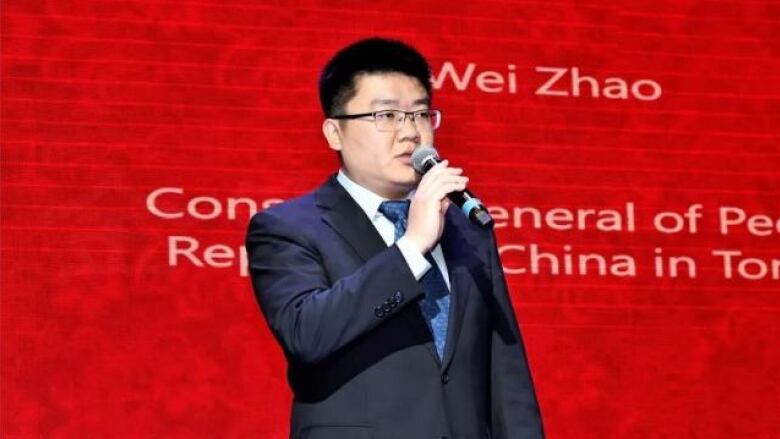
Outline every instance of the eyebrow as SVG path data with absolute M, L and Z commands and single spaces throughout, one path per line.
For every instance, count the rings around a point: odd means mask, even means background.
M 370 102 L 371 107 L 378 105 L 399 105 L 400 101 L 396 99 L 375 99 Z M 422 105 L 430 105 L 431 100 L 429 97 L 425 97 L 415 100 L 412 104 L 413 106 Z

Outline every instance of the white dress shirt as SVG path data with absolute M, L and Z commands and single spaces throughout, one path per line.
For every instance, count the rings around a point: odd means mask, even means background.
M 391 246 L 395 240 L 395 229 L 393 223 L 378 210 L 381 203 L 386 199 L 351 180 L 341 169 L 336 177 L 338 181 L 366 214 L 387 245 Z M 420 280 L 431 267 L 427 259 L 414 246 L 406 237 L 402 236 L 396 243 L 416 279 Z M 449 290 L 450 282 L 446 265 L 440 245 L 437 243 L 431 252 L 433 258 L 441 272 Z M 406 196 L 411 197 L 412 192 Z

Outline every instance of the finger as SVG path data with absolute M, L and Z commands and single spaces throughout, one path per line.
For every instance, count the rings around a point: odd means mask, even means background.
M 469 177 L 454 175 L 450 175 L 448 176 L 441 176 L 430 180 L 424 185 L 419 185 L 417 191 L 421 194 L 427 194 L 439 192 L 442 186 L 463 185 L 465 186 L 469 181 Z
M 429 169 L 424 175 L 429 177 L 438 175 L 443 173 L 446 174 L 460 174 L 464 171 L 462 168 L 454 167 L 449 167 L 449 161 L 445 160 L 438 163 Z
M 468 177 L 461 175 L 462 170 L 458 168 L 451 168 L 449 169 L 440 171 L 439 173 L 428 175 L 421 181 L 419 186 L 425 187 L 428 186 L 434 186 L 443 183 L 449 182 L 454 180 L 467 179 Z
M 441 213 L 443 214 L 447 211 L 449 207 L 452 203 L 451 202 L 448 198 L 446 198 L 442 201 L 441 206 Z
M 447 195 L 454 192 L 461 191 L 465 189 L 466 185 L 465 183 L 457 182 L 452 183 L 440 186 L 430 193 L 431 198 L 438 200 L 442 200 L 446 198 Z
M 445 159 L 437 163 L 429 169 L 428 173 L 432 172 L 432 171 L 448 167 L 449 161 Z
M 431 182 L 430 187 L 434 190 L 442 186 L 461 185 L 465 185 L 469 182 L 469 178 L 464 176 L 444 176 Z
M 463 173 L 463 168 L 457 167 L 443 166 L 444 162 L 442 162 L 434 166 L 424 175 L 429 176 L 434 176 L 444 174 L 448 175 L 459 174 Z
M 441 168 L 437 170 L 438 171 L 433 174 L 434 177 L 438 177 L 444 175 L 460 175 L 463 173 L 463 169 L 461 168 L 448 167 L 446 168 Z

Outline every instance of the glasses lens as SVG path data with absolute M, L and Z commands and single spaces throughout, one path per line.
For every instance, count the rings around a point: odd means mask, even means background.
M 415 113 L 415 122 L 418 128 L 421 129 L 435 130 L 439 127 L 441 120 L 441 113 L 437 110 L 433 110 L 430 109 L 426 110 L 422 110 Z
M 404 116 L 404 113 L 400 111 L 393 111 L 390 110 L 386 111 L 380 111 L 375 113 L 375 120 L 376 126 L 379 131 L 385 131 L 390 132 L 394 131 L 398 128 L 399 122 L 403 120 Z

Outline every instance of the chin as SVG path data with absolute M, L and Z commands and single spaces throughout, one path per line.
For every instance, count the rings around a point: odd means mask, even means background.
M 410 178 L 401 178 L 397 177 L 392 180 L 392 185 L 397 188 L 398 191 L 404 192 L 408 192 L 415 188 L 419 182 L 418 179 Z
M 407 165 L 408 166 L 398 166 L 393 168 L 392 173 L 387 175 L 388 179 L 385 181 L 391 182 L 397 186 L 411 189 L 417 186 L 421 178 L 411 166 Z
M 397 181 L 402 184 L 407 185 L 416 186 L 419 182 L 422 177 L 418 174 L 410 167 L 407 171 L 403 173 L 399 173 L 398 176 Z

